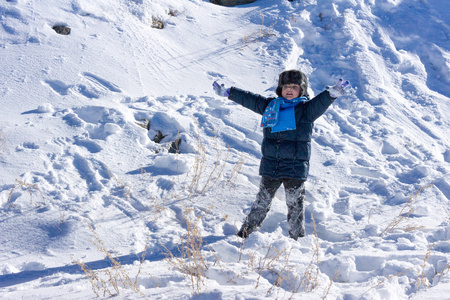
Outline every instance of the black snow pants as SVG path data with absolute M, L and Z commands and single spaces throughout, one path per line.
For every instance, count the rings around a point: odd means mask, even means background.
M 260 189 L 250 211 L 237 235 L 244 238 L 248 237 L 251 233 L 259 228 L 262 224 L 270 208 L 272 200 L 273 199 L 278 188 L 283 184 L 285 189 L 286 198 L 286 202 L 288 209 L 287 220 L 289 228 L 289 236 L 295 240 L 305 235 L 304 216 L 304 211 L 303 204 L 305 197 L 305 190 L 304 181 L 296 179 L 286 178 L 278 179 L 262 176 L 260 185 Z

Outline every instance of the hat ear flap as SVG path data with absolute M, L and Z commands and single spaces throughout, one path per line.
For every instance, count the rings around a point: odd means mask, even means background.
M 276 89 L 276 94 L 280 97 L 282 97 L 282 87 L 280 86 L 279 85 Z
M 309 100 L 309 95 L 307 89 L 308 91 L 308 80 L 306 76 L 302 72 L 302 78 L 300 86 L 301 86 L 302 92 L 302 96 L 304 96 L 308 98 Z

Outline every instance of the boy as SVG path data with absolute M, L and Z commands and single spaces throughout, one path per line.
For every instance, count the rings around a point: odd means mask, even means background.
M 305 74 L 297 70 L 288 70 L 280 73 L 276 93 L 279 98 L 267 98 L 235 87 L 227 88 L 214 82 L 213 87 L 218 95 L 227 97 L 237 103 L 263 116 L 261 126 L 263 127 L 262 156 L 259 173 L 262 177 L 259 191 L 250 211 L 237 235 L 242 238 L 246 238 L 254 231 L 260 227 L 270 208 L 273 197 L 280 186 L 284 185 L 288 210 L 287 219 L 289 227 L 289 236 L 295 240 L 305 235 L 303 202 L 305 197 L 305 188 L 304 184 L 308 175 L 311 150 L 311 140 L 314 121 L 323 114 L 338 96 L 350 94 L 352 89 L 348 81 L 339 80 L 334 87 L 327 86 L 326 90 L 310 100 L 308 93 L 308 81 Z

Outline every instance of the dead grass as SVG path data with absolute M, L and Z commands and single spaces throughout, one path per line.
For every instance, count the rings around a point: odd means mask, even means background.
M 103 241 L 89 223 L 88 226 L 93 236 L 92 242 L 96 247 L 98 251 L 104 254 L 111 264 L 110 268 L 99 270 L 92 270 L 82 261 L 73 259 L 74 264 L 75 263 L 84 271 L 87 278 L 91 284 L 93 291 L 97 297 L 109 295 L 110 296 L 114 296 L 119 295 L 122 289 L 130 290 L 137 293 L 145 299 L 145 296 L 140 289 L 138 285 L 138 278 L 141 272 L 141 267 L 147 251 L 147 245 L 140 259 L 140 267 L 133 281 L 127 271 L 123 269 L 119 259 L 112 254 L 106 247 Z
M 329 282 L 327 286 L 324 291 L 323 296 L 322 294 L 322 299 L 326 299 L 327 298 L 332 286 L 333 286 L 334 280 L 340 276 L 339 268 L 335 273 L 334 273 L 333 278 L 330 278 L 329 276 Z
M 164 29 L 165 25 L 163 20 L 161 18 L 157 17 L 152 16 L 154 17 L 152 17 L 152 22 L 151 27 L 157 29 Z
M 46 202 L 44 197 L 37 184 L 27 183 L 27 182 L 16 179 L 16 182 L 10 192 L 8 196 L 8 199 L 9 207 L 14 207 L 14 205 L 11 200 L 12 198 L 13 193 L 18 190 L 23 190 L 27 191 L 30 196 L 30 200 L 32 205 L 33 203 L 33 195 L 38 194 L 42 200 L 43 204 L 46 205 Z
M 417 291 L 418 293 L 422 289 L 431 288 L 431 283 L 426 275 L 426 268 L 430 263 L 428 262 L 431 256 L 433 248 L 435 247 L 435 244 L 429 244 L 422 262 L 420 266 L 420 270 L 417 273 L 416 281 Z M 387 276 L 382 279 L 375 285 L 369 288 L 363 295 L 375 288 L 385 285 L 390 280 L 406 273 L 408 271 L 413 271 L 414 267 L 409 267 L 411 268 L 406 268 L 395 274 Z M 434 278 L 438 278 L 439 283 L 442 277 L 447 275 L 450 271 L 450 263 L 447 263 L 443 270 L 435 274 Z
M 422 287 L 427 288 L 431 287 L 430 286 L 430 283 L 428 279 L 425 275 L 425 269 L 427 265 L 427 261 L 429 260 L 431 253 L 431 251 L 434 246 L 434 244 L 430 244 L 432 245 L 429 245 L 425 256 L 422 264 L 421 265 L 421 271 L 418 275 L 416 282 L 417 282 L 418 292 Z
M 436 275 L 440 277 L 438 277 L 438 282 L 440 282 L 442 278 L 442 277 L 447 276 L 450 272 L 450 262 L 447 262 L 443 269 L 443 270 L 436 274 Z
M 165 22 L 162 17 L 152 16 L 152 22 L 151 27 L 157 29 L 164 29 L 165 27 Z M 170 8 L 167 14 L 170 17 L 175 17 L 181 14 L 179 11 L 174 9 Z
M 429 264 L 433 264 L 428 262 L 432 254 L 433 247 L 434 249 L 436 245 L 435 243 L 432 244 L 428 245 L 427 251 L 420 267 L 421 268 L 416 280 L 416 284 L 419 292 L 421 288 L 431 288 L 432 284 L 426 276 L 426 268 Z M 437 277 L 437 283 L 441 282 L 442 277 L 447 276 L 450 271 L 450 264 L 448 261 L 446 264 L 440 272 L 436 272 L 433 277 L 435 280 Z
M 260 11 L 261 19 L 261 26 L 259 30 L 249 35 L 245 35 L 242 40 L 243 44 L 248 44 L 262 39 L 266 37 L 275 36 L 277 36 L 276 35 L 273 30 L 274 25 L 275 27 L 276 21 L 267 28 L 269 29 L 264 28 L 264 21 L 265 15 L 261 12 Z
M 124 191 L 124 195 L 127 200 L 130 196 L 132 189 L 132 187 L 127 183 L 125 183 L 118 179 L 117 176 L 116 177 L 104 163 L 103 166 L 103 167 L 106 171 L 110 179 L 115 182 L 118 187 Z
M 176 250 L 170 250 L 163 246 L 166 257 L 167 266 L 182 273 L 188 281 L 193 294 L 200 294 L 207 290 L 207 271 L 215 265 L 228 277 L 230 283 L 253 272 L 256 276 L 255 288 L 261 288 L 263 278 L 269 275 L 272 284 L 266 291 L 266 297 L 278 297 L 280 292 L 289 293 L 290 299 L 297 297 L 300 291 L 307 293 L 316 289 L 318 285 L 319 267 L 319 241 L 315 219 L 311 216 L 314 227 L 312 248 L 313 252 L 311 260 L 305 269 L 303 275 L 296 276 L 294 271 L 295 265 L 290 262 L 292 248 L 278 249 L 272 246 L 268 247 L 264 254 L 259 253 L 261 249 L 253 251 L 246 260 L 242 261 L 242 255 L 244 251 L 245 240 L 243 238 L 240 249 L 239 261 L 244 267 L 242 273 L 236 274 L 232 271 L 226 270 L 227 265 L 221 263 L 212 250 L 208 251 L 204 244 L 201 227 L 202 217 L 195 214 L 194 208 L 187 205 L 192 199 L 205 193 L 220 182 L 225 186 L 233 187 L 238 178 L 239 173 L 245 161 L 244 156 L 233 166 L 227 179 L 224 175 L 228 159 L 229 151 L 224 152 L 216 143 L 214 148 L 207 148 L 206 144 L 197 137 L 198 143 L 195 155 L 195 161 L 192 167 L 186 175 L 186 180 L 182 181 L 183 188 L 180 194 L 166 194 L 164 199 L 157 199 L 149 194 L 152 204 L 150 213 L 157 218 L 160 212 L 166 209 L 166 203 L 171 197 L 183 205 L 182 210 L 182 215 L 185 227 L 185 233 L 180 239 Z M 141 266 L 135 277 L 131 277 L 122 266 L 117 258 L 108 250 L 99 236 L 91 226 L 89 226 L 93 236 L 92 242 L 100 252 L 104 253 L 111 265 L 108 269 L 94 271 L 81 261 L 74 260 L 85 273 L 91 284 L 94 292 L 97 296 L 115 296 L 125 289 L 143 295 L 137 283 L 138 277 L 141 273 Z M 110 178 L 121 188 L 131 191 L 128 185 L 124 184 L 105 166 Z M 208 165 L 210 161 L 207 151 L 214 151 L 215 148 L 216 154 L 214 165 Z M 325 299 L 333 283 L 331 279 L 323 294 Z M 141 169 L 142 176 L 148 175 L 142 167 Z M 209 214 L 212 212 L 206 209 L 205 214 Z M 158 286 L 158 281 L 154 278 L 155 282 Z M 141 261 L 142 266 L 144 255 Z M 215 261 L 210 260 L 215 257 Z
M 199 136 L 196 138 L 198 139 L 197 143 L 198 143 L 195 155 L 194 165 L 193 166 L 186 175 L 187 177 L 191 174 L 192 178 L 190 182 L 188 187 L 188 191 L 191 197 L 197 195 L 197 191 L 199 190 L 199 186 L 202 178 L 205 173 L 207 156 L 206 155 L 206 147 L 201 142 Z
M 211 146 L 202 141 L 198 132 L 197 135 L 197 145 L 195 153 L 194 164 L 186 174 L 186 176 L 184 180 L 185 188 L 189 195 L 189 200 L 199 195 L 204 195 L 209 190 L 210 190 L 219 183 L 224 176 L 226 166 L 229 159 L 230 152 L 229 146 L 224 154 L 223 152 L 218 144 L 217 133 L 214 129 L 215 134 L 213 142 Z M 233 167 L 226 183 L 226 184 L 232 188 L 241 168 L 245 161 L 244 157 L 241 157 L 237 163 Z M 214 165 L 210 168 L 211 163 L 208 159 L 208 149 L 215 149 L 215 161 L 211 164 Z
M 266 296 L 269 296 L 272 292 L 275 287 L 282 287 L 283 282 L 287 281 L 289 279 L 290 275 L 289 275 L 291 270 L 292 272 L 293 266 L 289 266 L 289 261 L 292 250 L 292 247 L 288 248 L 290 249 L 285 248 L 282 250 L 276 250 L 275 260 L 281 262 L 282 262 L 282 266 L 280 270 L 275 269 L 277 268 L 268 269 L 277 276 L 272 285 L 270 289 L 267 291 Z M 278 295 L 277 293 L 277 297 L 278 299 Z M 279 288 L 278 291 L 279 293 Z
M 395 274 L 385 277 L 382 279 L 375 285 L 371 287 L 365 292 L 360 296 L 362 296 L 364 295 L 373 289 L 384 285 L 391 279 L 399 276 L 405 274 L 405 272 L 411 270 L 411 268 L 407 268 Z
M 252 271 L 256 271 L 258 275 L 256 282 L 255 289 L 257 289 L 259 285 L 259 282 L 261 278 L 263 271 L 268 271 L 275 274 L 276 273 L 276 269 L 278 262 L 283 254 L 287 249 L 280 250 L 273 248 L 271 244 L 267 250 L 265 256 L 257 258 L 257 253 L 259 253 L 259 249 L 254 251 L 252 255 L 250 255 L 249 263 L 249 267 L 250 267 Z
M 168 12 L 168 15 L 172 17 L 175 17 L 181 14 L 181 12 L 175 9 L 171 8 L 170 8 Z
M 276 276 L 271 286 L 266 293 L 267 297 L 272 296 L 278 299 L 280 290 L 288 291 L 282 286 L 291 287 L 289 299 L 295 299 L 300 291 L 308 293 L 316 289 L 319 284 L 318 278 L 320 273 L 319 264 L 320 264 L 319 253 L 320 248 L 316 225 L 314 217 L 312 217 L 314 228 L 314 243 L 312 244 L 313 254 L 311 260 L 307 266 L 302 276 L 295 276 L 293 271 L 295 267 L 290 261 L 292 248 L 277 249 L 271 246 L 268 247 L 264 256 L 259 256 L 261 248 L 250 252 L 247 262 L 248 267 L 250 272 L 256 272 L 257 274 L 255 289 L 259 287 L 261 278 L 264 272 L 268 272 Z M 243 239 L 241 244 L 238 262 L 242 261 L 242 256 L 245 240 Z M 330 278 L 330 283 L 325 289 L 323 299 L 327 296 L 333 282 Z M 277 294 L 271 295 L 276 288 Z
M 303 291 L 310 292 L 314 290 L 318 285 L 318 277 L 320 272 L 319 265 L 320 264 L 319 253 L 320 248 L 319 243 L 319 239 L 317 233 L 317 229 L 315 220 L 311 212 L 311 217 L 313 224 L 314 228 L 313 235 L 314 235 L 313 254 L 312 258 L 304 273 L 303 277 L 300 282 L 300 287 L 302 287 Z
M 202 250 L 203 246 L 203 240 L 199 224 L 201 217 L 197 217 L 195 216 L 192 208 L 184 206 L 183 215 L 186 222 L 186 234 L 182 237 L 177 250 L 178 250 L 179 256 L 174 255 L 170 250 L 163 246 L 165 250 L 166 258 L 169 264 L 175 269 L 179 271 L 189 279 L 193 294 L 199 294 L 205 289 L 205 274 L 209 267 L 205 255 Z
M 231 171 L 228 181 L 228 185 L 230 186 L 229 190 L 231 190 L 235 185 L 235 181 L 241 169 L 244 164 L 245 160 L 244 156 L 241 156 L 237 163 L 234 165 Z
M 409 216 L 413 213 L 414 209 L 414 205 L 420 193 L 424 191 L 425 189 L 430 188 L 435 184 L 433 183 L 429 185 L 419 189 L 415 194 L 414 196 L 410 197 L 399 213 L 389 224 L 380 235 L 380 236 L 384 236 L 386 234 L 390 233 L 402 222 L 406 220 L 409 220 Z

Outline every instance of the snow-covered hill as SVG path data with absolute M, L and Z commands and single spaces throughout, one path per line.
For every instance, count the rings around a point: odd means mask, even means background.
M 205 0 L 65 0 L 57 1 L 7 0 L 0 3 L 0 233 L 0 299 L 87 299 L 117 294 L 128 299 L 450 299 L 450 130 L 450 9 L 446 0 L 284 0 L 260 0 L 244 6 L 222 7 Z M 235 234 L 254 200 L 260 180 L 258 173 L 262 135 L 259 116 L 213 93 L 211 83 L 215 80 L 268 96 L 274 95 L 280 71 L 296 68 L 308 74 L 312 96 L 341 77 L 350 81 L 357 91 L 353 96 L 339 98 L 315 124 L 310 176 L 307 185 L 307 236 L 297 242 L 288 238 L 284 192 L 281 188 L 261 229 L 243 242 Z M 71 27 L 70 35 L 59 35 L 52 29 L 56 24 Z M 163 29 L 154 28 L 157 21 L 165 24 Z

